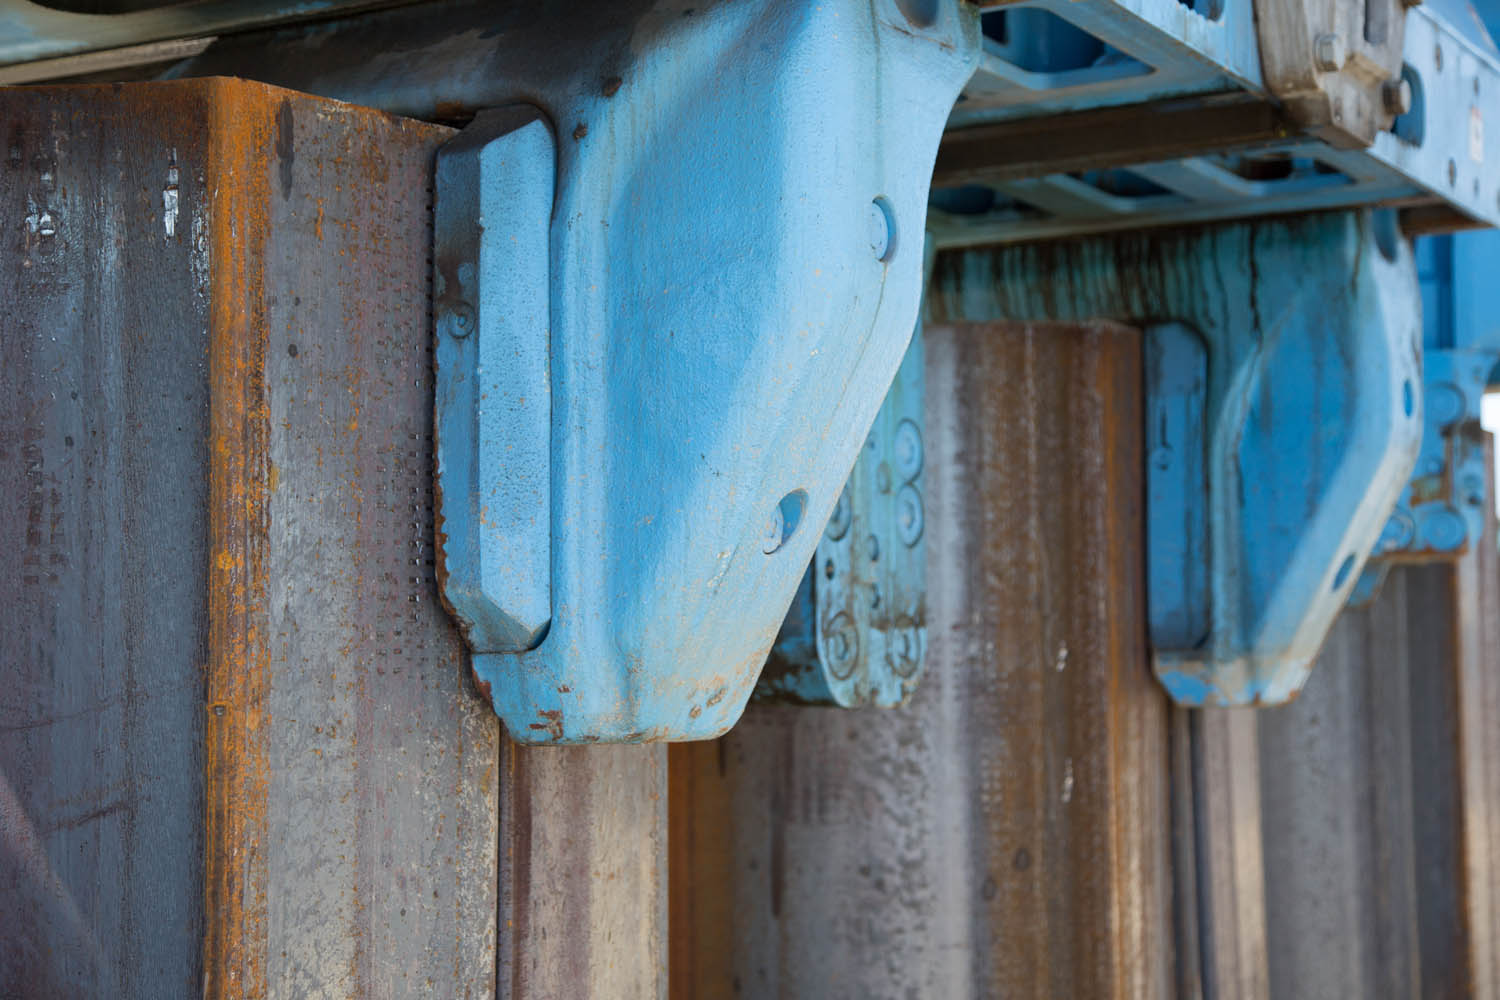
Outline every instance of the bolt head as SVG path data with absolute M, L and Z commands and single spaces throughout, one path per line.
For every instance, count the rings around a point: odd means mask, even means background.
M 1467 536 L 1467 525 L 1462 515 L 1455 510 L 1445 507 L 1434 511 L 1424 518 L 1421 527 L 1422 536 L 1428 547 L 1436 551 L 1451 552 L 1462 548 Z
M 1413 92 L 1410 82 L 1403 78 L 1386 80 L 1382 88 L 1382 97 L 1384 105 L 1387 111 L 1394 116 L 1404 115 L 1410 112 L 1413 100 Z
M 1321 71 L 1335 72 L 1342 69 L 1347 59 L 1346 43 L 1338 33 L 1323 33 L 1314 38 L 1314 59 L 1316 67 Z
M 476 318 L 474 307 L 466 302 L 462 302 L 453 307 L 451 314 L 450 333 L 456 338 L 466 337 L 475 330 Z

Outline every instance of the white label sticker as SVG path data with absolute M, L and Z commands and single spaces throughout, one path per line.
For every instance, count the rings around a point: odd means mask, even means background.
M 1474 162 L 1482 164 L 1484 159 L 1484 131 L 1482 114 L 1478 106 L 1471 106 L 1469 121 L 1469 156 Z

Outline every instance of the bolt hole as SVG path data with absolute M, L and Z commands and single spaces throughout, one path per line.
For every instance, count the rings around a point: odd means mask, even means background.
M 939 9 L 938 0 L 896 0 L 896 5 L 906 19 L 914 26 L 920 28 L 929 28 L 936 23 Z
M 1412 381 L 1406 378 L 1403 383 L 1402 391 L 1403 397 L 1403 406 L 1404 412 L 1407 417 L 1413 416 L 1414 412 L 1414 393 Z
M 894 256 L 897 248 L 897 232 L 893 208 L 889 200 L 883 195 L 875 198 L 870 205 L 869 214 L 869 238 L 871 250 L 877 259 L 887 264 Z
M 798 489 L 787 494 L 776 506 L 767 525 L 763 542 L 763 551 L 767 554 L 772 554 L 782 549 L 795 533 L 801 522 L 806 509 L 807 495 L 805 490 Z
M 1349 554 L 1341 564 L 1335 576 L 1332 587 L 1334 591 L 1340 590 L 1347 581 L 1353 569 L 1355 562 L 1355 558 L 1353 554 Z

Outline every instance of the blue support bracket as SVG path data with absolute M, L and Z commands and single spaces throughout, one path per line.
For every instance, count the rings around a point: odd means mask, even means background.
M 939 259 L 938 297 L 943 309 L 963 316 L 994 315 L 1019 320 L 1122 320 L 1145 329 L 1148 623 L 1156 674 L 1176 702 L 1189 706 L 1278 704 L 1297 694 L 1413 466 L 1421 436 L 1419 402 L 1420 314 L 1413 255 L 1388 214 L 1332 213 L 1287 219 L 1006 248 Z
M 756 700 L 846 707 L 896 707 L 906 702 L 924 670 L 927 639 L 926 619 L 923 344 L 919 327 L 817 546 L 755 690 Z
M 1483 534 L 1486 519 L 1494 516 L 1494 497 L 1486 460 L 1485 434 L 1480 425 L 1482 400 L 1500 363 L 1500 290 L 1495 279 L 1500 272 L 1500 232 L 1488 231 L 1426 237 L 1417 243 L 1424 312 L 1423 402 L 1424 430 L 1421 449 L 1413 475 L 1404 488 L 1349 603 L 1357 607 L 1374 599 L 1392 564 L 1450 561 L 1464 554 Z
M 657 1 L 593 20 L 562 11 L 559 23 L 496 37 L 496 66 L 514 66 L 513 92 L 530 107 L 483 116 L 438 156 L 434 292 L 442 571 L 445 597 L 474 649 L 473 672 L 514 738 L 527 744 L 711 739 L 737 720 L 913 333 L 921 293 L 924 213 L 933 162 L 947 112 L 978 61 L 978 14 L 960 0 L 842 0 L 773 4 L 739 0 L 709 5 Z M 539 39 L 570 38 L 568 61 L 534 58 Z

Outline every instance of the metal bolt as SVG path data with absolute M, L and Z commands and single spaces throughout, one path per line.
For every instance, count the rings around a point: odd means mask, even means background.
M 461 302 L 452 309 L 452 321 L 450 325 L 450 333 L 456 338 L 462 338 L 468 336 L 473 330 L 476 324 L 475 310 L 468 302 Z
M 1445 381 L 1429 385 L 1426 390 L 1426 416 L 1429 422 L 1440 428 L 1445 428 L 1463 419 L 1468 408 L 1465 395 L 1458 385 Z
M 913 547 L 921 537 L 924 524 L 923 506 L 920 494 L 912 485 L 906 485 L 900 491 L 897 498 L 896 522 L 898 536 L 907 547 Z
M 1338 71 L 1343 67 L 1347 57 L 1347 51 L 1344 41 L 1338 33 L 1323 33 L 1314 38 L 1314 60 L 1317 68 L 1324 71 Z
M 1464 518 L 1455 510 L 1444 507 L 1430 513 L 1423 519 L 1421 527 L 1422 536 L 1428 547 L 1438 551 L 1455 551 L 1464 545 L 1467 534 L 1467 527 Z
M 854 630 L 852 621 L 847 612 L 840 611 L 828 622 L 823 634 L 828 660 L 827 666 L 830 674 L 837 680 L 845 680 L 852 674 L 856 661 L 858 649 L 858 638 Z
M 1382 86 L 1382 98 L 1385 109 L 1391 114 L 1397 116 L 1404 115 L 1410 112 L 1413 100 L 1413 94 L 1410 82 L 1404 78 L 1394 78 L 1386 81 Z
M 902 629 L 893 635 L 887 655 L 887 661 L 893 671 L 900 677 L 909 678 L 914 674 L 919 664 L 920 646 L 911 629 Z
M 903 419 L 898 426 L 895 434 L 893 446 L 893 455 L 897 472 L 903 482 L 910 482 L 920 473 L 923 463 L 923 450 L 920 432 L 915 423 L 908 419 Z

